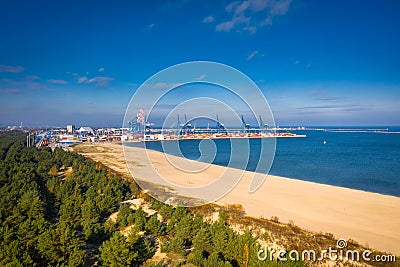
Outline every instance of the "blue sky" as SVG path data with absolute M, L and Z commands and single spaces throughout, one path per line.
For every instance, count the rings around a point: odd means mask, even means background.
M 126 107 L 135 90 L 152 75 L 169 66 L 188 61 L 207 60 L 229 65 L 243 72 L 256 82 L 268 100 L 278 125 L 400 125 L 400 9 L 400 1 L 350 1 L 274 0 L 218 1 L 183 0 L 174 1 L 2 1 L 0 11 L 0 126 L 19 124 L 49 126 L 64 125 L 68 123 L 96 126 L 121 125 Z

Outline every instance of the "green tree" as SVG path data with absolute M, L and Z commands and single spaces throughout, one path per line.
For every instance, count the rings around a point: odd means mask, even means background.
M 91 198 L 87 196 L 81 208 L 81 221 L 93 223 L 96 223 L 100 221 L 100 212 L 97 206 L 95 201 Z
M 195 235 L 201 228 L 208 226 L 207 225 L 207 224 L 204 220 L 201 214 L 197 212 L 194 217 L 193 222 L 193 229 Z
M 20 267 L 27 266 L 31 266 L 35 263 L 34 262 L 31 256 L 21 243 L 20 243 L 16 240 L 15 240 L 11 242 L 7 244 L 6 244 L 2 242 L 1 244 L 0 255 L 0 266 L 16 266 Z
M 226 261 L 221 257 L 221 253 L 212 253 L 203 263 L 205 267 L 228 267 L 232 266 L 230 262 Z
M 109 234 L 115 231 L 116 229 L 116 225 L 111 219 L 107 219 L 103 226 L 104 230 L 106 234 Z
M 58 174 L 58 167 L 56 165 L 52 165 L 54 166 L 50 169 L 49 174 L 54 177 Z
M 185 217 L 185 216 L 188 212 L 186 208 L 179 206 L 174 210 L 172 217 L 171 215 L 171 219 L 175 219 L 175 220 L 179 221 L 183 218 Z
M 140 188 L 136 183 L 132 181 L 129 186 L 130 192 L 132 197 L 135 198 L 140 194 Z
M 185 255 L 185 249 L 184 240 L 180 237 L 174 237 L 169 241 L 165 243 L 163 247 L 164 247 L 163 250 L 166 251 L 174 252 L 183 255 Z
M 44 212 L 44 207 L 43 203 L 40 198 L 39 192 L 36 190 L 29 190 L 24 193 L 19 200 L 18 207 L 19 212 L 29 217 L 35 218 L 36 217 L 40 215 Z
M 119 232 L 115 232 L 110 240 L 105 241 L 100 249 L 100 258 L 102 266 L 110 266 L 114 267 L 125 266 L 132 266 L 134 261 L 138 258 L 138 253 L 134 252 L 132 253 L 131 249 L 124 236 Z
M 123 236 L 120 232 L 115 232 L 110 240 L 105 241 L 100 248 L 100 258 L 102 266 L 111 266 L 115 267 L 124 266 L 137 266 L 155 253 L 151 246 L 149 242 L 141 237 L 135 232 L 130 233 L 127 238 Z
M 102 214 L 102 216 L 108 215 L 115 211 L 116 211 L 117 206 L 116 202 L 117 203 L 113 198 L 112 196 L 108 195 L 100 195 L 97 200 L 98 206 Z
M 165 221 L 171 218 L 173 214 L 174 210 L 170 205 L 164 204 L 162 202 L 160 209 L 158 210 L 164 221 Z
M 211 254 L 212 250 L 212 237 L 208 227 L 202 227 L 197 233 L 193 240 L 193 245 L 194 249 L 200 252 L 200 253 L 207 252 L 207 254 Z
M 82 228 L 82 232 L 87 240 L 91 241 L 92 242 L 98 242 L 102 240 L 102 237 L 105 232 L 105 230 L 100 223 L 84 222 L 83 223 Z
M 49 223 L 45 220 L 42 214 L 34 218 L 29 218 L 18 225 L 16 233 L 19 241 L 24 245 L 24 247 L 30 251 L 32 251 L 36 250 L 37 240 L 38 242 L 38 236 L 45 232 L 48 228 Z
M 188 245 L 190 244 L 193 237 L 193 219 L 191 214 L 186 214 L 179 222 L 176 227 L 176 235 L 184 240 L 186 245 Z
M 75 227 L 78 227 L 81 219 L 81 209 L 83 202 L 83 198 L 80 193 L 76 192 L 76 193 L 63 199 L 62 200 L 62 204 L 61 204 L 59 212 L 60 216 L 60 221 L 64 222 L 69 223 Z
M 140 207 L 136 210 L 135 215 L 135 226 L 136 230 L 140 231 L 144 231 L 145 230 L 146 220 L 146 214 L 143 210 L 142 207 Z
M 145 228 L 147 233 L 151 234 L 155 236 L 159 236 L 164 235 L 165 231 L 165 227 L 164 226 L 157 218 L 157 216 L 152 216 L 147 222 Z
M 119 226 L 126 226 L 134 222 L 134 216 L 131 216 L 135 213 L 134 212 L 130 207 L 128 204 L 124 204 L 120 206 L 117 217 L 116 221 Z
M 85 252 L 81 248 L 83 245 L 76 236 L 75 231 L 66 223 L 61 222 L 56 225 L 56 227 L 51 228 L 39 236 L 38 241 L 38 249 L 47 259 L 52 265 L 56 265 L 62 263 L 69 263 L 73 266 L 78 266 L 83 265 L 84 261 Z
M 210 229 L 212 236 L 212 241 L 215 253 L 216 252 L 225 252 L 228 245 L 231 230 L 229 228 L 223 221 L 219 220 L 212 224 Z

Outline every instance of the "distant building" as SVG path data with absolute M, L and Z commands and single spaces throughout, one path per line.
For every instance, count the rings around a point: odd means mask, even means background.
M 76 131 L 81 134 L 87 134 L 85 135 L 89 134 L 93 134 L 94 132 L 92 128 L 90 127 L 81 127 Z
M 73 125 L 67 125 L 67 132 L 69 133 L 73 133 L 75 130 L 75 126 Z

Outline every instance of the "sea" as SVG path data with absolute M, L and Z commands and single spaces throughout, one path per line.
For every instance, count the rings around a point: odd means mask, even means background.
M 269 174 L 301 180 L 361 190 L 400 197 L 400 127 L 323 127 L 314 127 L 315 130 L 292 131 L 297 134 L 305 134 L 307 138 L 277 138 L 275 156 Z M 167 151 L 168 153 L 178 155 L 189 159 L 198 160 L 210 158 L 201 154 L 199 147 L 201 140 L 182 140 L 178 141 L 164 141 L 168 142 L 178 142 L 181 154 Z M 213 157 L 212 163 L 223 166 L 228 166 L 231 156 L 231 139 L 213 139 L 217 153 Z M 242 139 L 242 142 L 249 142 L 250 149 L 249 156 L 243 159 L 248 161 L 245 168 L 243 164 L 238 164 L 239 168 L 251 171 L 256 170 L 261 149 L 261 139 L 249 138 L 251 139 Z M 163 152 L 162 142 L 146 142 L 146 148 L 152 150 Z M 136 145 L 132 143 L 128 145 Z

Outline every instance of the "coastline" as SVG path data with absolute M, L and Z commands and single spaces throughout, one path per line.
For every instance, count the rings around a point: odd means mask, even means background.
M 270 218 L 275 215 L 282 222 L 291 222 L 305 229 L 318 232 L 331 233 L 338 238 L 352 239 L 363 245 L 383 251 L 400 255 L 400 198 L 392 196 L 298 180 L 294 179 L 269 175 L 261 187 L 252 194 L 248 193 L 248 187 L 254 173 L 247 171 L 236 170 L 243 173 L 243 177 L 233 190 L 214 203 L 222 205 L 231 204 L 241 204 L 244 208 L 247 215 L 254 217 Z M 167 159 L 164 153 L 147 150 L 149 157 L 158 171 L 171 182 L 189 187 L 194 187 L 206 184 L 225 171 L 226 167 L 215 165 L 210 165 L 203 171 L 199 173 L 188 174 L 170 165 L 169 159 L 182 164 L 205 164 L 169 155 Z M 92 152 L 85 153 L 77 151 L 85 156 L 109 166 L 113 166 L 119 172 L 129 175 L 129 171 L 125 163 L 122 145 L 117 143 L 100 143 L 95 145 L 85 145 L 92 148 Z M 134 163 L 135 172 L 136 176 L 144 178 L 151 174 L 153 167 L 144 159 L 139 156 L 143 152 L 143 148 L 136 148 L 130 150 L 137 157 L 130 158 Z

